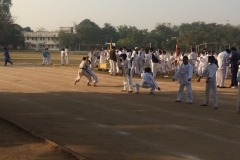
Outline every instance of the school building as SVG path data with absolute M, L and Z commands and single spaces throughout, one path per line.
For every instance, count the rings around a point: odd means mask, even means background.
M 59 32 L 54 32 L 42 31 L 32 32 L 22 31 L 23 36 L 24 34 L 25 42 L 25 49 L 34 50 L 38 51 L 39 50 L 44 50 L 44 48 L 48 48 L 49 50 L 56 51 L 60 50 L 59 40 L 58 36 Z M 68 33 L 73 33 L 73 27 L 61 27 L 60 26 L 59 31 L 64 31 Z

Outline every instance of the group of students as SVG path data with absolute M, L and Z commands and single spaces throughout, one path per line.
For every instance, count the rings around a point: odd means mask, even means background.
M 208 106 L 210 90 L 213 96 L 214 105 L 214 109 L 218 109 L 218 104 L 217 87 L 221 88 L 225 88 L 224 83 L 225 76 L 227 72 L 228 65 L 231 64 L 232 81 L 231 88 L 236 87 L 237 83 L 232 71 L 235 65 L 236 57 L 235 53 L 238 54 L 235 47 L 232 47 L 231 50 L 227 49 L 221 53 L 215 54 L 214 51 L 206 52 L 205 48 L 201 54 L 196 53 L 194 48 L 191 49 L 191 53 L 188 55 L 176 53 L 174 57 L 172 53 L 171 53 L 169 58 L 165 51 L 159 51 L 154 52 L 152 48 L 145 50 L 142 46 L 139 52 L 137 47 L 132 51 L 120 48 L 117 52 L 114 46 L 110 51 L 103 51 L 99 53 L 101 62 L 105 62 L 108 58 L 110 65 L 110 74 L 115 76 L 116 72 L 116 66 L 120 72 L 121 69 L 123 76 L 123 92 L 133 93 L 133 87 L 135 87 L 136 92 L 134 93 L 139 94 L 139 88 L 151 88 L 150 94 L 154 94 L 155 89 L 161 90 L 154 79 L 156 76 L 157 71 L 157 67 L 160 63 L 160 72 L 164 73 L 169 66 L 169 70 L 175 70 L 175 74 L 173 77 L 173 81 L 178 80 L 180 84 L 177 96 L 176 102 L 183 102 L 183 91 L 186 86 L 186 101 L 189 105 L 193 103 L 193 96 L 191 82 L 193 74 L 195 74 L 199 77 L 198 81 L 199 83 L 203 76 L 206 76 L 205 97 L 205 102 L 200 106 Z M 83 61 L 79 67 L 79 72 L 74 84 L 79 81 L 82 75 L 86 76 L 88 79 L 88 86 L 91 81 L 91 77 L 96 77 L 96 74 L 92 71 L 94 66 L 91 66 L 91 61 L 95 62 L 96 59 L 89 57 L 84 57 Z M 132 83 L 132 78 L 133 74 L 137 74 L 141 76 L 142 79 L 141 82 Z M 232 55 L 229 59 L 229 55 L 232 51 Z M 93 49 L 89 55 L 95 51 Z M 103 54 L 105 58 L 101 57 Z M 94 85 L 96 84 L 96 80 L 95 80 Z M 238 57 L 237 60 L 238 63 Z
M 66 48 L 62 48 L 61 53 L 61 65 L 66 65 L 64 64 L 68 65 L 69 63 L 69 57 L 70 49 L 69 51 L 68 46 L 64 47 Z M 43 52 L 42 51 L 43 60 L 42 65 L 52 65 L 51 55 L 48 49 L 49 48 L 45 48 Z

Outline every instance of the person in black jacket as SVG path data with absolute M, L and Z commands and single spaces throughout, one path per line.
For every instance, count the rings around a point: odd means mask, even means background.
M 238 84 L 237 79 L 238 66 L 239 54 L 236 49 L 237 48 L 233 47 L 231 49 L 232 55 L 230 59 L 231 69 L 232 78 L 231 79 L 231 85 L 228 87 L 233 88 L 237 88 Z

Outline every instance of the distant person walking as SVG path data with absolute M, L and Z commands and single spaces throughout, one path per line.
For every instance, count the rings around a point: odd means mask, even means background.
M 8 62 L 13 65 L 13 64 L 10 59 L 11 59 L 7 48 L 5 47 L 4 46 L 4 51 L 5 61 L 5 65 L 3 66 L 6 66 Z
M 65 48 L 65 53 L 66 65 L 70 64 L 69 63 L 69 55 L 70 51 L 67 45 Z

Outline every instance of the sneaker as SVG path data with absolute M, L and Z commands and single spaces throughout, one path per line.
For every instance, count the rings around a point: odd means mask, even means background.
M 217 105 L 216 107 L 215 105 L 214 109 L 218 109 Z
M 121 89 L 121 92 L 125 92 L 127 91 L 123 89 L 122 91 Z
M 182 102 L 179 100 L 175 100 L 175 102 Z
M 207 104 L 202 104 L 199 106 L 207 106 Z
M 133 93 L 133 91 L 128 91 L 128 93 Z
M 225 86 L 221 86 L 218 88 L 227 88 Z
M 231 88 L 235 89 L 239 87 L 237 86 L 232 86 Z
M 193 102 L 186 102 L 189 104 L 193 104 Z
M 134 94 L 139 94 L 139 92 L 135 92 Z
M 154 95 L 154 93 L 152 92 L 148 93 L 151 95 Z

